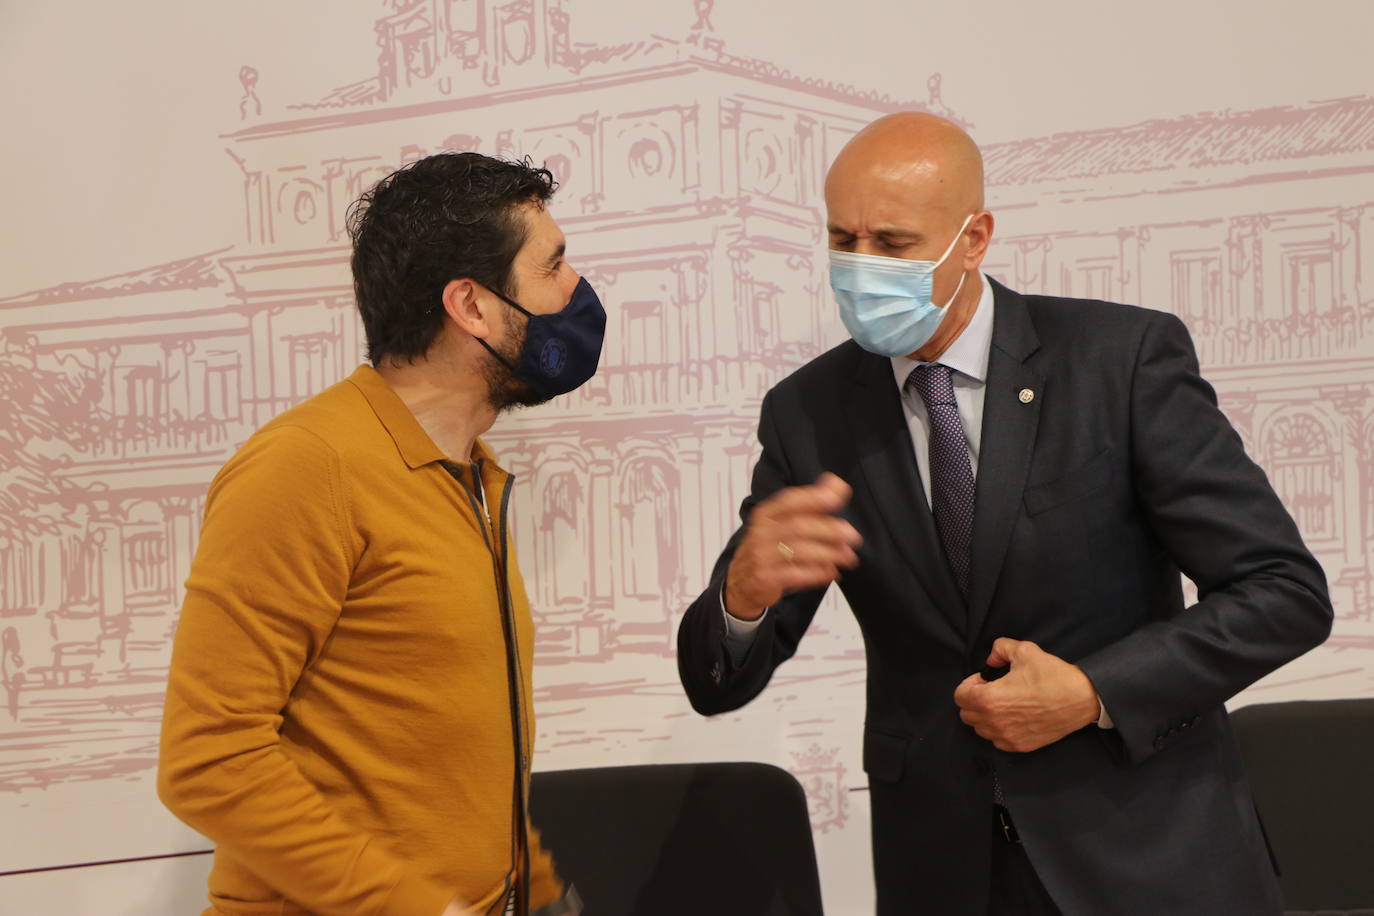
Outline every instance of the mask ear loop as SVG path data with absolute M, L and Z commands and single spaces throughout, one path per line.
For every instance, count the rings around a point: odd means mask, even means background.
M 945 252 L 932 268 L 931 273 L 945 261 L 963 234 L 967 226 L 975 214 L 971 213 L 964 221 L 956 235 Z M 944 305 L 939 307 L 943 309 L 948 307 L 958 295 L 966 278 L 967 273 L 963 271 L 956 289 Z
M 944 306 L 940 306 L 941 309 L 947 308 L 954 300 L 958 295 L 966 278 L 967 274 L 962 272 L 960 280 L 954 292 Z
M 482 346 L 495 358 L 508 369 L 514 373 L 515 367 L 503 357 L 491 346 L 482 338 L 473 337 Z
M 534 315 L 516 302 L 495 289 L 490 289 L 491 292 L 504 302 L 515 309 L 528 317 L 534 317 Z
M 474 336 L 475 340 L 480 344 L 494 357 L 513 373 L 516 367 L 503 357 L 490 345 L 484 339 Z M 516 302 L 495 289 L 488 287 L 489 291 L 505 303 L 530 318 L 535 316 Z
M 967 226 L 971 221 L 975 214 L 971 213 L 963 222 L 960 228 L 942 256 L 935 263 L 934 267 L 937 268 L 946 260 L 959 240 L 962 236 Z

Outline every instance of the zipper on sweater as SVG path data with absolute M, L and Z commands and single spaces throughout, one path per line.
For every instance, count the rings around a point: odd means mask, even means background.
M 504 623 L 507 629 L 508 661 L 507 667 L 512 705 L 513 739 L 516 752 L 515 809 L 518 822 L 519 849 L 521 853 L 518 899 L 516 910 L 517 914 L 528 914 L 530 907 L 530 856 L 528 830 L 528 805 L 526 775 L 529 769 L 521 686 L 524 680 L 518 647 L 513 598 L 510 590 L 508 513 L 514 478 L 513 474 L 508 474 L 502 490 L 499 514 L 499 529 L 501 584 L 505 607 Z
M 514 764 L 512 838 L 522 861 L 511 863 L 517 874 L 515 914 L 522 916 L 529 913 L 529 854 L 527 802 L 525 782 L 526 758 L 523 715 L 520 686 L 522 681 L 512 596 L 509 589 L 507 516 L 514 475 L 508 475 L 502 491 L 499 512 L 499 525 L 490 514 L 481 481 L 483 460 L 472 463 L 473 489 L 469 490 L 454 468 L 446 467 L 465 493 L 476 516 L 485 544 L 492 559 L 506 651 L 507 681 Z

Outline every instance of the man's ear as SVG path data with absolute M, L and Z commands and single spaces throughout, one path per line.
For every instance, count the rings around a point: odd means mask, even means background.
M 487 311 L 491 306 L 491 297 L 481 295 L 483 288 L 468 277 L 449 281 L 442 293 L 442 305 L 447 315 L 458 327 L 471 336 L 482 339 L 488 339 L 495 331 L 495 325 L 488 320 Z
M 994 218 L 990 211 L 982 210 L 977 213 L 970 222 L 966 231 L 970 240 L 970 244 L 964 259 L 964 270 L 975 270 L 979 268 L 987 252 L 994 230 Z

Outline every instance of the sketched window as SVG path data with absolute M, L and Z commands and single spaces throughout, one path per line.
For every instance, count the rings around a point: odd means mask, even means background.
M 169 591 L 170 575 L 165 532 L 160 530 L 148 530 L 126 536 L 124 550 L 126 597 L 130 604 L 145 604 L 165 597 Z
M 1221 308 L 1221 279 L 1220 258 L 1215 252 L 1180 252 L 1173 255 L 1171 265 L 1172 299 L 1173 312 L 1183 317 L 1219 319 Z
M 205 373 L 204 412 L 208 418 L 216 420 L 236 420 L 240 418 L 242 394 L 240 384 L 240 367 L 235 363 L 230 364 L 207 365 Z
M 653 599 L 671 595 L 679 575 L 678 518 L 677 493 L 679 484 L 677 472 L 664 460 L 648 458 L 635 461 L 626 472 L 624 479 L 624 497 L 619 507 L 622 521 L 621 534 L 621 564 L 624 571 L 624 593 L 631 597 Z
M 153 418 L 160 415 L 162 402 L 162 388 L 160 371 L 155 367 L 145 366 L 130 369 L 125 376 L 125 396 L 126 414 L 135 417 Z
M 1285 274 L 1285 312 L 1289 315 L 1305 315 L 1320 314 L 1331 310 L 1334 305 L 1334 263 L 1333 254 L 1329 245 L 1287 251 L 1284 256 Z
M 289 339 L 289 357 L 292 385 L 291 392 L 293 399 L 302 400 L 318 393 L 333 380 L 329 373 L 329 366 L 332 360 L 334 340 L 331 334 L 323 333 L 296 336 Z
M 1110 300 L 1114 297 L 1113 266 L 1106 264 L 1085 264 L 1079 266 L 1074 282 L 1074 288 L 1072 294 L 1081 298 Z
M 63 557 L 62 568 L 64 576 L 63 608 L 93 607 L 98 603 L 100 580 L 100 559 L 98 545 L 90 531 L 84 529 L 79 532 L 67 534 L 63 540 Z
M 31 544 L 26 540 L 0 533 L 0 616 L 13 616 L 32 611 L 36 604 L 37 570 Z
M 583 517 L 584 497 L 581 476 L 570 470 L 552 476 L 544 488 L 541 510 L 541 551 L 539 567 L 539 580 L 546 599 L 552 606 L 585 603 L 588 598 L 588 568 L 590 553 L 585 542 L 584 532 L 590 528 L 590 520 Z
M 625 330 L 623 339 L 625 352 L 632 355 L 635 363 L 653 365 L 662 364 L 665 360 L 665 329 L 663 319 L 663 304 L 658 301 L 631 301 L 621 304 Z

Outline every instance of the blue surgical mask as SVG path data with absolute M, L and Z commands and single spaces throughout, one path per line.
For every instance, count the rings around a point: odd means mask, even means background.
M 532 314 L 514 301 L 493 290 L 499 298 L 528 317 L 526 338 L 518 360 L 512 365 L 480 337 L 476 340 L 512 371 L 512 375 L 547 399 L 573 391 L 591 378 L 597 369 L 602 348 L 607 317 L 597 294 L 585 278 L 581 277 L 566 307 L 556 313 Z
M 938 261 L 911 260 L 831 250 L 829 276 L 843 322 L 852 337 L 863 349 L 879 355 L 891 357 L 907 355 L 918 350 L 930 340 L 944 319 L 944 307 L 932 303 L 933 273 L 949 256 L 972 218 L 971 213 Z M 963 274 L 949 302 L 956 298 L 964 281 Z

